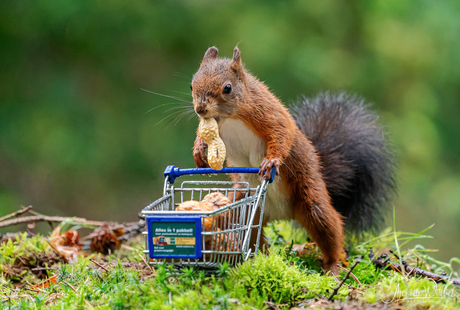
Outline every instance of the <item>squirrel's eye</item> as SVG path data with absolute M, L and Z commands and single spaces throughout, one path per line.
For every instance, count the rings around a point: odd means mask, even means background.
M 193 91 L 192 84 L 190 84 L 190 88 L 192 92 Z
M 227 84 L 224 88 L 222 93 L 225 94 L 229 94 L 231 91 L 231 85 L 229 84 Z

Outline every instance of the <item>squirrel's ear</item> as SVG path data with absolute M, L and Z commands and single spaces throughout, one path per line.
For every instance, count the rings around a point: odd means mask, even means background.
M 208 49 L 205 54 L 203 60 L 208 59 L 214 59 L 216 58 L 218 53 L 218 49 L 214 46 L 209 48 Z
M 235 46 L 234 50 L 233 51 L 233 61 L 236 62 L 240 62 L 241 60 L 240 52 L 238 48 L 238 46 Z
M 237 45 L 236 45 L 233 51 L 232 68 L 236 71 L 237 71 L 242 68 L 241 61 L 241 57 L 240 52 Z

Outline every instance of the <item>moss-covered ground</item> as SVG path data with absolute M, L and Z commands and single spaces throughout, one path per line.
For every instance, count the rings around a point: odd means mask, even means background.
M 437 283 L 429 279 L 400 273 L 394 270 L 383 270 L 375 267 L 368 255 L 371 247 L 377 256 L 392 249 L 408 262 L 410 266 L 458 277 L 453 268 L 458 268 L 459 259 L 453 259 L 448 263 L 439 262 L 429 257 L 430 251 L 421 245 L 407 246 L 408 242 L 428 237 L 423 232 L 418 234 L 395 232 L 388 230 L 378 237 L 369 239 L 349 248 L 349 265 L 342 267 L 340 275 L 335 278 L 329 275 L 323 275 L 320 266 L 321 254 L 314 249 L 299 252 L 292 242 L 284 242 L 287 238 L 296 237 L 298 243 L 303 238 L 285 224 L 272 225 L 268 233 L 272 241 L 270 256 L 259 254 L 255 258 L 235 267 L 223 264 L 215 274 L 206 274 L 199 269 L 185 268 L 180 274 L 174 273 L 167 264 L 154 267 L 146 266 L 141 254 L 143 242 L 139 239 L 133 239 L 111 255 L 105 256 L 92 254 L 79 256 L 78 260 L 71 264 L 54 259 L 56 255 L 44 236 L 27 237 L 26 233 L 0 245 L 0 304 L 3 309 L 222 309 L 282 309 L 319 307 L 329 309 L 460 309 L 460 289 L 449 283 Z M 327 299 L 355 261 L 359 261 L 350 277 L 340 288 L 330 304 Z

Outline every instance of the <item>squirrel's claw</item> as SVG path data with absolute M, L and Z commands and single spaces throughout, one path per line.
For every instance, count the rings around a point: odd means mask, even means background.
M 193 150 L 193 155 L 195 163 L 198 168 L 205 168 L 209 167 L 209 164 L 207 162 L 207 156 L 205 152 L 205 149 L 209 146 L 204 142 L 203 142 L 196 145 Z
M 267 158 L 266 156 L 262 162 L 259 168 L 259 176 L 261 180 L 263 179 L 267 179 L 267 180 L 271 178 L 271 171 L 272 167 L 276 167 L 276 175 L 279 175 L 279 167 L 281 164 L 281 160 L 277 158 Z

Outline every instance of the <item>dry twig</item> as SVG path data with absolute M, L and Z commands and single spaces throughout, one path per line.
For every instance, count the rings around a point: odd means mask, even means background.
M 263 303 L 265 307 L 266 305 L 268 309 L 274 309 L 278 310 L 282 307 L 288 306 L 288 304 L 279 304 L 279 305 L 273 302 L 269 301 L 264 301 Z
M 109 270 L 97 262 L 90 258 L 89 260 L 99 267 L 106 271 L 107 272 L 109 272 Z
M 49 222 L 62 222 L 71 218 L 74 222 L 89 225 L 100 226 L 104 223 L 100 221 L 95 221 L 89 220 L 82 218 L 63 217 L 57 216 L 50 216 L 38 215 L 36 216 L 31 216 L 15 219 L 0 222 L 0 228 L 10 226 L 28 223 L 44 221 Z
M 360 285 L 358 286 L 362 286 L 362 285 L 357 277 L 352 273 L 350 273 L 350 276 Z M 341 269 L 347 272 L 348 272 L 348 269 L 347 269 L 343 267 L 338 264 L 337 266 Z
M 62 281 L 67 285 L 78 295 L 80 295 L 76 289 L 71 284 L 66 281 Z M 88 306 L 93 307 L 95 307 L 85 298 L 83 298 L 83 299 Z
M 151 271 L 154 276 L 156 276 L 156 273 L 152 266 L 149 264 L 148 263 L 145 259 L 143 255 L 139 254 L 138 254 L 141 258 L 143 261 Z
M 353 270 L 357 265 L 360 261 L 356 261 L 347 273 L 339 284 L 339 285 L 335 287 L 331 295 L 329 296 L 328 301 L 331 301 L 332 299 L 337 293 L 340 288 L 348 278 Z
M 11 214 L 4 216 L 0 218 L 0 222 L 1 222 L 8 219 L 12 217 L 16 217 L 20 216 L 25 213 L 32 209 L 32 208 L 31 204 L 30 206 L 26 207 Z

